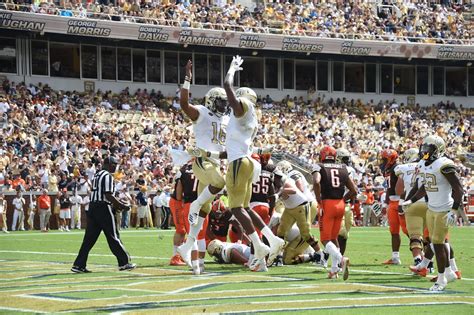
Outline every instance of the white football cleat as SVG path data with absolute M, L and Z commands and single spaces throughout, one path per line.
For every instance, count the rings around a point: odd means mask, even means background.
M 453 282 L 456 280 L 457 280 L 457 276 L 450 268 L 446 268 L 445 275 L 448 283 Z
M 201 270 L 199 264 L 193 267 L 192 268 L 192 274 L 195 275 L 199 275 L 201 274 Z
M 178 253 L 186 264 L 190 267 L 192 267 L 191 260 L 191 256 L 192 244 L 191 242 L 191 246 L 187 245 L 186 241 L 185 243 L 177 247 L 177 251 Z
M 250 264 L 249 267 L 250 270 L 254 272 L 267 272 L 268 270 L 265 260 L 265 258 L 257 259 L 259 258 L 254 258 Z
M 262 243 L 261 243 L 262 245 L 258 247 L 256 246 L 254 247 L 255 251 L 254 254 L 255 258 L 260 259 L 265 258 L 270 252 L 270 248 L 266 245 Z
M 445 289 L 446 285 L 440 284 L 439 283 L 435 283 L 429 290 L 430 292 L 437 293 L 443 292 Z
M 280 255 L 283 250 L 285 246 L 285 241 L 282 239 L 275 237 L 275 238 L 272 243 L 270 249 L 270 253 L 267 262 L 267 266 L 271 266 L 277 257 L 279 255 Z

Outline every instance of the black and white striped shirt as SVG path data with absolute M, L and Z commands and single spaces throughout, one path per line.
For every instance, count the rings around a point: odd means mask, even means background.
M 113 178 L 109 172 L 105 170 L 100 170 L 102 171 L 97 172 L 94 177 L 92 183 L 92 191 L 90 197 L 91 202 L 108 202 L 105 196 L 107 192 L 113 193 L 115 188 Z

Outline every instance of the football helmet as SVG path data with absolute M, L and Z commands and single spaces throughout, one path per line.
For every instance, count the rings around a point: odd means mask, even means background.
M 267 166 L 265 165 L 269 164 L 269 162 L 271 158 L 271 154 L 269 153 L 265 153 L 260 155 L 260 161 L 263 166 Z
M 283 174 L 287 176 L 289 173 L 293 168 L 290 162 L 284 160 L 279 162 L 278 162 L 275 167 L 277 168 L 275 170 L 279 169 L 278 170 Z
M 257 161 L 257 162 L 261 163 L 261 156 L 259 154 L 255 153 L 254 152 L 251 156 L 251 158 Z
M 223 201 L 219 199 L 220 200 L 215 200 L 212 204 L 212 211 L 221 212 L 222 212 L 226 211 L 226 207 Z
M 227 104 L 227 97 L 226 93 L 224 89 L 219 87 L 214 87 L 207 92 L 205 96 L 205 107 L 206 107 L 217 116 L 220 117 L 226 115 L 230 113 L 230 109 Z
M 421 152 L 423 156 L 423 160 L 431 161 L 435 161 L 437 159 L 441 157 L 445 154 L 446 148 L 445 141 L 440 137 L 436 135 L 430 135 L 425 138 L 422 145 Z
M 403 153 L 403 162 L 406 163 L 410 163 L 417 162 L 419 158 L 419 150 L 416 148 L 410 148 Z
M 237 89 L 235 93 L 237 98 L 245 98 L 251 102 L 252 104 L 256 104 L 257 102 L 257 94 L 251 89 L 247 87 L 242 87 L 238 89 Z
M 389 169 L 396 163 L 398 156 L 398 152 L 392 149 L 385 149 L 381 152 L 380 157 L 380 169 L 384 172 Z
M 352 161 L 351 162 L 351 157 L 350 153 L 347 149 L 343 148 L 339 148 L 336 152 L 336 160 L 339 164 L 340 163 L 347 165 L 350 165 Z
M 336 160 L 337 152 L 335 148 L 327 145 L 323 147 L 320 152 L 320 161 L 322 162 L 327 161 L 331 161 L 335 162 Z
M 215 239 L 211 241 L 210 241 L 207 247 L 207 251 L 210 256 L 215 256 L 213 257 L 220 255 L 222 252 L 223 247 L 223 243 L 219 240 Z

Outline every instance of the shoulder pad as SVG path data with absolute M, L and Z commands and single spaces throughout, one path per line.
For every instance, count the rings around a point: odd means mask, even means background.
M 445 164 L 447 165 L 443 165 L 440 169 L 441 173 L 443 174 L 456 173 L 456 168 L 455 166 L 450 164 Z
M 398 177 L 402 174 L 403 174 L 403 170 L 402 165 L 397 165 L 394 170 L 395 175 Z
M 313 166 L 312 173 L 319 172 L 320 172 L 322 168 L 320 164 L 317 164 Z

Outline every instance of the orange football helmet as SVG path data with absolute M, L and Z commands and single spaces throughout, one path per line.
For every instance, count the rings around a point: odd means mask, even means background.
M 261 158 L 259 154 L 255 153 L 254 152 L 251 156 L 251 158 L 255 160 L 260 163 L 261 163 Z
M 398 156 L 398 152 L 392 149 L 385 149 L 381 152 L 380 157 L 380 167 L 382 171 L 385 171 L 389 169 L 396 163 Z
M 265 153 L 260 155 L 260 161 L 263 166 L 266 166 L 269 162 L 271 158 L 271 154 L 269 153 Z
M 320 161 L 322 162 L 327 161 L 331 161 L 335 162 L 336 160 L 337 152 L 335 148 L 327 145 L 323 147 L 320 152 Z

